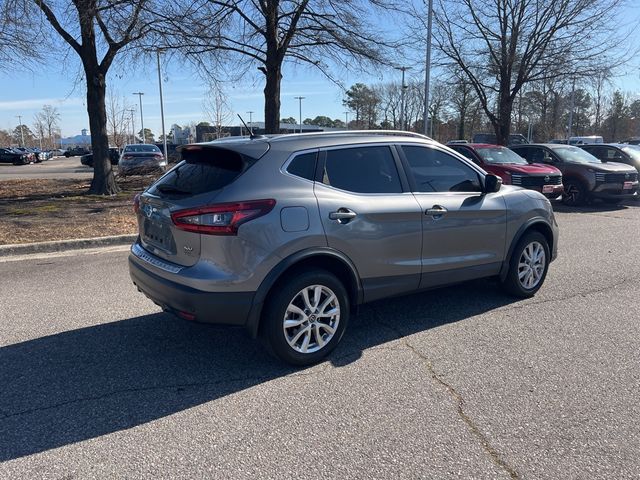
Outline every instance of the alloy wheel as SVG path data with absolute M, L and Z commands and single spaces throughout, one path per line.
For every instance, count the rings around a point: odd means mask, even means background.
M 580 190 L 576 185 L 570 184 L 565 189 L 565 194 L 566 202 L 572 205 L 577 203 L 579 200 L 580 194 Z
M 521 254 L 518 265 L 518 279 L 522 287 L 528 290 L 535 288 L 539 284 L 542 279 L 546 265 L 546 256 L 544 248 L 538 241 L 533 241 L 525 246 Z
M 300 353 L 306 354 L 316 352 L 329 343 L 334 336 L 340 321 L 340 304 L 337 296 L 331 289 L 323 285 L 312 285 L 304 288 L 297 293 L 287 307 L 283 320 L 283 331 L 288 344 L 291 348 Z

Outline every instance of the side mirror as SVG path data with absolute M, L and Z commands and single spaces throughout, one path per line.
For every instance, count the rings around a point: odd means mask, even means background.
M 502 185 L 502 179 L 498 176 L 491 174 L 485 175 L 484 184 L 484 193 L 494 193 L 499 191 Z

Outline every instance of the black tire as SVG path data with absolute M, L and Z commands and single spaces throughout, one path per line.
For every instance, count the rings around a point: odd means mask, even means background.
M 588 201 L 588 191 L 580 181 L 572 179 L 568 179 L 564 181 L 564 192 L 562 198 L 563 203 L 568 206 L 580 206 L 586 204 Z
M 326 357 L 339 343 L 347 325 L 350 314 L 349 297 L 343 284 L 331 273 L 319 269 L 307 271 L 292 271 L 290 280 L 278 283 L 272 290 L 263 312 L 261 324 L 261 334 L 273 354 L 282 361 L 297 366 L 313 365 Z M 321 286 L 320 297 L 315 307 L 321 307 L 327 302 L 323 312 L 309 311 L 305 307 L 303 290 Z M 334 312 L 337 305 L 339 315 L 321 316 L 315 317 L 315 313 Z M 289 311 L 290 306 L 306 311 L 301 314 Z M 285 320 L 298 324 L 285 328 Z M 310 351 L 303 354 L 304 343 Z M 328 302 L 333 294 L 335 301 Z M 310 302 L 314 303 L 315 298 L 309 297 Z M 320 345 L 323 340 L 327 342 Z
M 622 199 L 612 198 L 607 198 L 603 199 L 603 202 L 607 204 L 614 205 L 621 203 Z
M 551 256 L 549 246 L 546 237 L 537 231 L 529 231 L 523 235 L 516 245 L 510 258 L 508 274 L 502 283 L 503 288 L 510 294 L 523 298 L 533 297 L 543 284 L 546 277 Z M 532 272 L 533 280 L 536 280 L 536 273 L 540 275 L 535 284 L 528 287 L 526 284 L 528 279 L 526 266 L 522 266 L 524 271 L 520 272 L 520 260 L 524 259 L 526 264 L 525 250 L 528 246 L 537 244 L 541 246 L 544 252 L 544 261 L 541 274 L 539 268 L 532 269 L 529 264 L 529 268 Z M 522 281 L 519 277 L 521 272 L 525 275 Z

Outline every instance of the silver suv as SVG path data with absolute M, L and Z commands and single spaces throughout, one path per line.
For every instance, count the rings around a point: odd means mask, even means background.
M 161 307 L 187 320 L 245 326 L 253 337 L 262 336 L 275 355 L 291 364 L 306 365 L 317 362 L 334 349 L 342 337 L 350 316 L 365 302 L 483 277 L 498 277 L 508 292 L 525 298 L 534 295 L 544 282 L 549 263 L 556 257 L 558 229 L 549 200 L 538 192 L 505 185 L 453 150 L 418 134 L 367 131 L 276 136 L 188 145 L 182 149 L 183 160 L 135 199 L 140 236 L 131 249 L 129 264 L 134 285 Z

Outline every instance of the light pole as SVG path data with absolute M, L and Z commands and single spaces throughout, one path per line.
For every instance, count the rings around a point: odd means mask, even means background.
M 425 80 L 425 102 L 424 107 L 423 130 L 424 135 L 428 135 L 429 103 L 430 79 L 431 55 L 432 25 L 433 4 L 433 0 L 428 0 L 428 11 L 427 40 L 426 57 Z
M 346 130 L 350 129 L 349 128 L 349 124 L 348 119 L 349 112 L 347 111 L 346 111 L 342 113 L 346 114 L 345 115 L 345 120 Z
M 136 143 L 135 132 L 135 116 L 134 118 L 135 109 L 132 108 L 126 111 L 130 112 L 130 116 L 132 128 L 132 140 L 131 144 Z
M 21 138 L 21 143 L 22 141 L 21 147 L 24 147 L 25 145 L 24 138 L 24 134 L 23 129 L 22 122 L 21 118 L 23 117 L 20 115 L 15 116 L 19 119 L 19 123 Z
M 253 115 L 254 111 L 249 111 L 247 112 L 249 115 L 249 124 L 248 124 L 250 131 L 251 135 L 253 133 L 252 130 L 252 113 Z
M 132 94 L 140 96 L 139 97 L 140 110 L 141 122 L 142 142 L 142 144 L 146 143 L 146 139 L 144 127 L 143 114 L 142 101 L 142 97 L 144 94 L 144 92 L 135 92 Z M 134 139 L 135 137 L 135 130 L 134 132 Z
M 302 100 L 306 98 L 307 97 L 300 96 L 296 96 L 298 97 L 294 97 L 294 98 L 299 100 L 299 111 L 300 129 L 300 133 L 302 133 Z
M 405 107 L 405 92 L 406 88 L 405 81 L 405 71 L 411 68 L 402 66 L 400 67 L 396 67 L 396 69 L 402 71 L 401 97 L 400 116 L 400 129 L 405 131 L 405 111 L 404 113 Z
M 568 142 L 572 135 L 573 118 L 575 106 L 575 77 L 573 80 L 571 95 L 570 100 L 570 109 L 567 128 L 567 140 Z
M 165 128 L 164 112 L 163 101 L 163 93 L 161 76 L 160 61 L 160 54 L 162 49 L 158 48 L 156 49 L 157 63 L 158 77 L 160 100 L 161 117 L 161 121 L 163 140 L 163 152 L 165 156 L 165 160 L 168 162 L 167 142 Z M 142 105 L 141 107 L 141 114 L 142 112 Z M 144 135 L 144 128 L 143 130 L 143 137 Z

